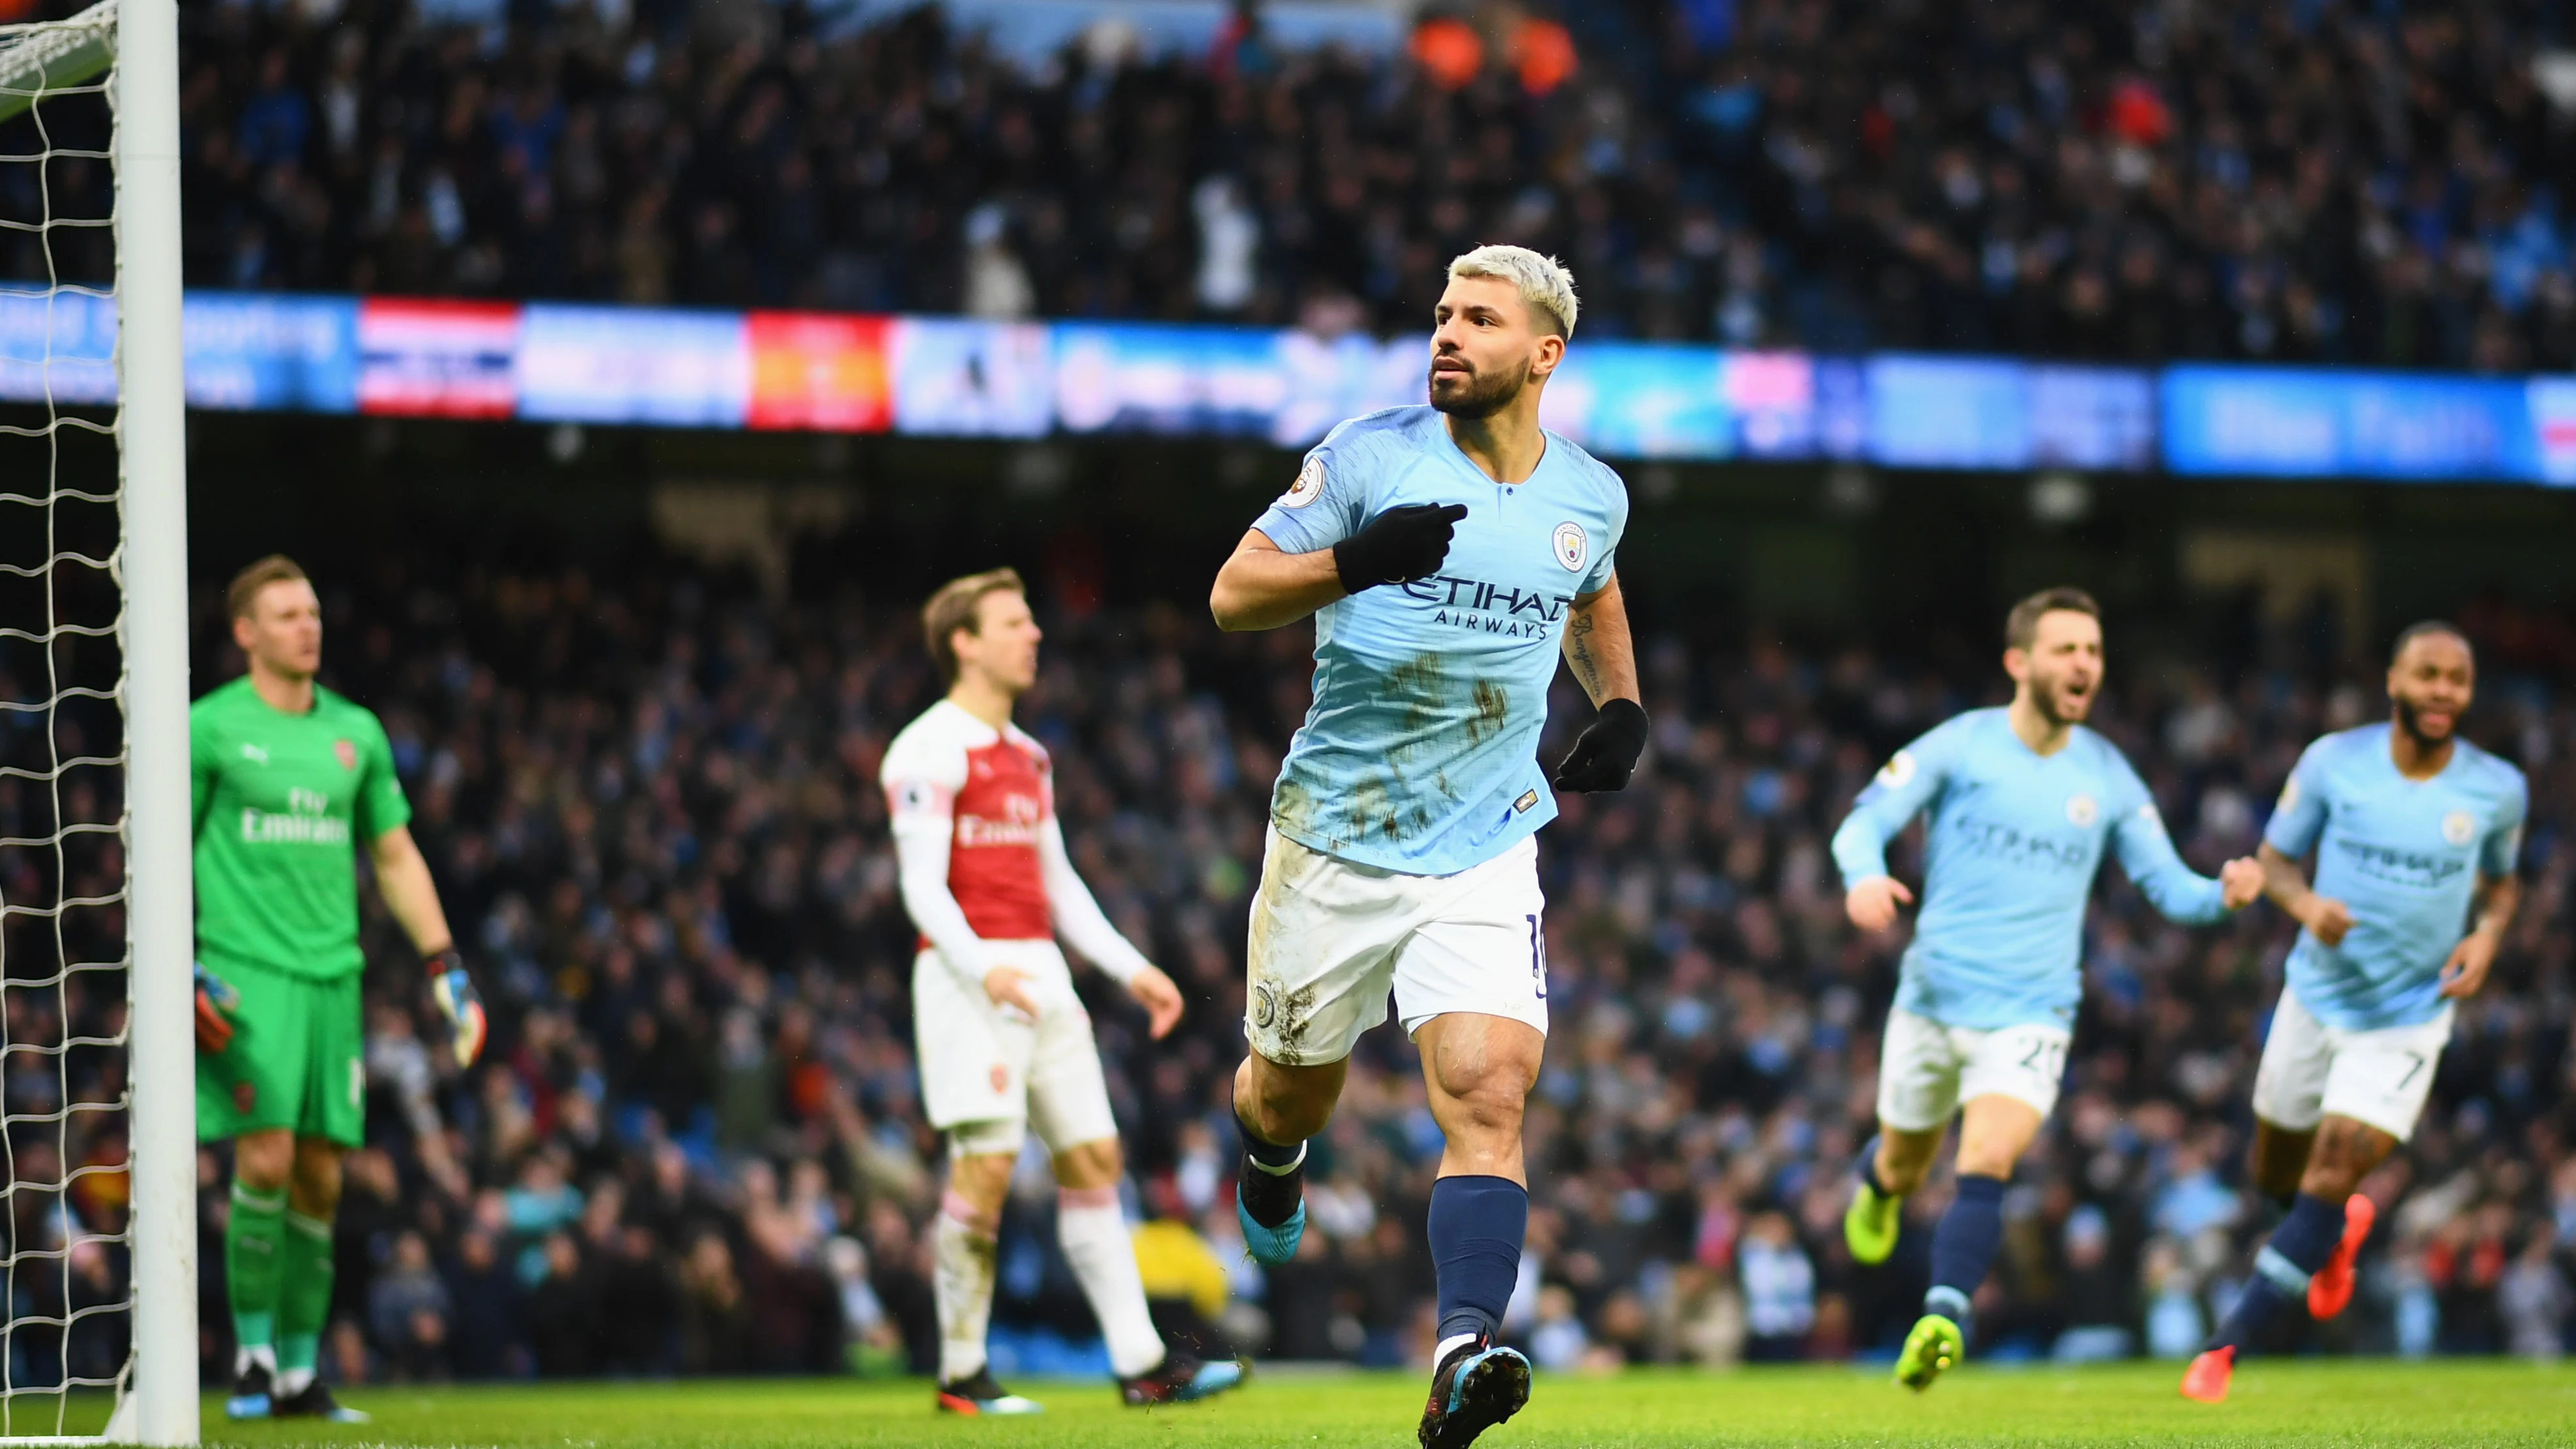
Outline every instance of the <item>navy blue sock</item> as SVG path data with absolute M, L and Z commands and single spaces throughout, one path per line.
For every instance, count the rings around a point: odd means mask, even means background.
M 1528 1189 L 1506 1178 L 1480 1175 L 1444 1177 L 1436 1180 L 1429 1203 L 1428 1239 L 1435 1266 L 1440 1341 L 1464 1334 L 1489 1336 L 1498 1329 L 1516 1283 L 1528 1216 Z
M 1974 1294 L 1985 1279 L 1999 1247 L 2002 1229 L 2001 1204 L 2007 1185 L 2005 1179 L 1963 1173 L 1956 1178 L 1955 1198 L 1940 1220 L 1933 1236 L 1931 1284 L 1924 1298 L 1924 1312 L 1941 1314 L 1966 1327 Z
M 2255 1259 L 2255 1274 L 2204 1347 L 2231 1346 L 2243 1351 L 2282 1306 L 2297 1299 L 2303 1302 L 2309 1278 L 2331 1258 L 2345 1228 L 2345 1208 L 2302 1192 L 2295 1198 L 2289 1214 L 2274 1231 Z
M 1874 1134 L 1861 1148 L 1857 1168 L 1857 1174 L 1861 1182 L 1880 1198 L 1897 1196 L 1884 1187 L 1876 1174 L 1875 1161 L 1880 1145 L 1880 1138 Z
M 1304 1149 L 1303 1142 L 1283 1145 L 1272 1143 L 1261 1137 L 1244 1120 L 1237 1111 L 1233 1116 L 1244 1151 L 1256 1161 L 1276 1170 L 1284 1170 L 1298 1165 Z

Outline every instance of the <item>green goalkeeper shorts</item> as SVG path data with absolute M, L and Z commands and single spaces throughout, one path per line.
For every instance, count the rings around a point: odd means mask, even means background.
M 237 963 L 219 968 L 208 966 L 238 993 L 239 1001 L 231 1016 L 234 1032 L 222 1053 L 197 1052 L 198 1134 L 201 1140 L 229 1139 L 260 1130 L 287 1129 L 299 1136 L 319 1137 L 353 1148 L 364 1144 L 365 1071 L 359 973 L 324 982 Z

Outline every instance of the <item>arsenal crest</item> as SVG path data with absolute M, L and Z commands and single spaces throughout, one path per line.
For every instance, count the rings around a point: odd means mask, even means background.
M 352 772 L 356 767 L 357 757 L 354 745 L 348 738 L 341 738 L 334 741 L 334 752 L 343 769 Z

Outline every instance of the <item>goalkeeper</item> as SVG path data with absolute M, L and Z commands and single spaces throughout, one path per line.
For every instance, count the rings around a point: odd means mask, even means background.
M 340 1193 L 342 1152 L 363 1143 L 365 1077 L 360 989 L 362 970 L 353 845 L 364 844 L 386 906 L 420 953 L 460 1065 L 471 1063 L 483 1044 L 484 1016 L 451 937 L 428 867 L 405 826 L 409 816 L 383 729 L 371 712 L 316 685 L 322 630 L 316 593 L 297 564 L 275 555 L 248 566 L 226 594 L 233 638 L 248 659 L 248 674 L 199 698 L 190 713 L 197 950 L 197 1112 L 201 1140 L 233 1139 L 234 1173 L 224 1251 L 229 1304 L 238 1343 L 230 1417 L 307 1416 L 357 1423 L 366 1416 L 337 1405 L 314 1371 L 333 1290 L 332 1222 Z

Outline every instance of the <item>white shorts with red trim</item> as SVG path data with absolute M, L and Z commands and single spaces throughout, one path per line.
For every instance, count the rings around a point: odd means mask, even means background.
M 915 1033 L 925 1115 L 932 1125 L 948 1133 L 957 1152 L 1015 1154 L 1031 1128 L 1052 1154 L 1085 1142 L 1117 1137 L 1090 1019 L 1075 993 L 1063 955 L 1052 941 L 987 942 L 998 962 L 1024 970 L 1041 1015 L 1033 1022 L 1016 1010 L 994 1006 L 979 987 L 968 988 L 933 950 L 917 955 L 913 973 Z

